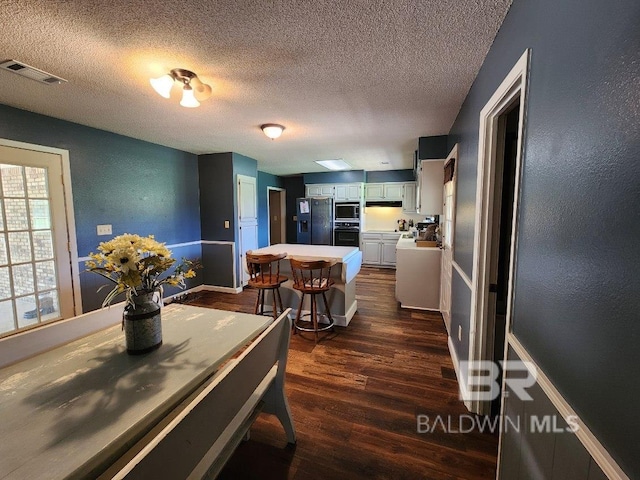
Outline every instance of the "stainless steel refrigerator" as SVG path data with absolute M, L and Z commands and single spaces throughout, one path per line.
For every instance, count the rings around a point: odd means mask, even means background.
M 333 245 L 333 199 L 329 197 L 311 197 L 309 198 L 299 198 L 296 200 L 297 208 L 297 244 Z

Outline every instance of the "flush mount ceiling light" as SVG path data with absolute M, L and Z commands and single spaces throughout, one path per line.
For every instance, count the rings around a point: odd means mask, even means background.
M 264 134 L 269 138 L 273 140 L 281 136 L 286 127 L 278 124 L 268 123 L 270 124 L 264 124 L 260 126 Z
M 183 93 L 180 105 L 190 108 L 198 107 L 200 105 L 199 101 L 206 100 L 210 96 L 212 91 L 211 87 L 200 80 L 195 73 L 185 69 L 176 68 L 171 70 L 170 73 L 157 78 L 150 79 L 150 83 L 157 93 L 166 98 L 170 98 L 171 91 L 175 83 L 181 83 L 183 87 Z
M 349 170 L 353 168 L 342 159 L 334 159 L 330 160 L 326 160 L 314 161 L 324 167 L 331 170 Z

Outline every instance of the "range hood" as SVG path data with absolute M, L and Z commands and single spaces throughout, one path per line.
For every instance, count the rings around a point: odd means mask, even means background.
M 366 207 L 402 207 L 402 201 L 386 201 L 380 200 L 378 201 L 367 201 L 365 204 Z

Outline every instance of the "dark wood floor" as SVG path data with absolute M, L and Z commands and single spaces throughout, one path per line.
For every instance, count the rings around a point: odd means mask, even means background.
M 357 278 L 358 311 L 347 328 L 336 327 L 336 332 L 325 337 L 316 345 L 310 337 L 292 336 L 288 362 L 286 388 L 298 437 L 297 446 L 288 446 L 281 426 L 276 419 L 262 414 L 252 428 L 250 441 L 242 443 L 219 478 L 224 479 L 462 479 L 466 480 L 495 478 L 497 434 L 481 433 L 444 433 L 440 427 L 433 433 L 418 433 L 416 419 L 419 414 L 454 418 L 452 426 L 457 428 L 459 416 L 469 414 L 457 395 L 457 384 L 447 345 L 446 331 L 440 314 L 400 309 L 394 297 L 395 271 L 385 269 L 363 268 Z M 204 292 L 188 303 L 222 309 L 252 313 L 256 294 L 255 290 L 245 290 L 241 295 Z

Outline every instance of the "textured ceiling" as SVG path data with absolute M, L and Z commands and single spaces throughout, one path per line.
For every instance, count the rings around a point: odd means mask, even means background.
M 200 154 L 233 151 L 257 159 L 259 170 L 280 175 L 326 170 L 312 161 L 341 157 L 356 169 L 375 170 L 411 168 L 418 137 L 447 134 L 508 9 L 512 0 L 304 0 L 296 1 L 188 0 L 178 1 L 0 0 L 0 60 L 15 59 L 69 80 L 65 85 L 49 86 L 0 70 L 0 103 Z M 159 97 L 148 81 L 177 67 L 191 69 L 214 88 L 211 98 L 194 110 L 180 107 L 178 89 L 170 100 Z M 287 126 L 283 136 L 273 142 L 263 135 L 258 125 L 272 122 Z

